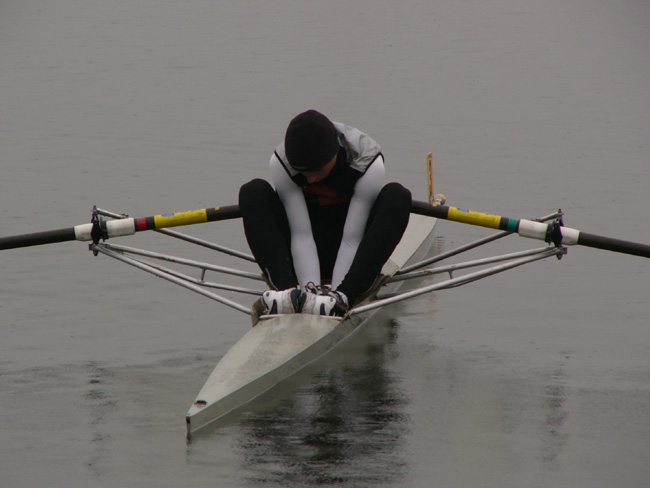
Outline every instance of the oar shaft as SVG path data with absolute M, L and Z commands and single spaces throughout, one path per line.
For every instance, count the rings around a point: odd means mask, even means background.
M 180 226 L 231 219 L 242 217 L 238 205 L 227 206 L 212 208 L 207 208 L 168 215 L 158 215 L 150 217 L 134 218 L 136 231 L 159 229 Z
M 488 214 L 441 205 L 431 205 L 430 203 L 419 201 L 412 201 L 411 212 L 416 214 L 425 215 L 442 219 L 495 229 L 517 232 L 517 228 L 519 220 Z
M 196 210 L 166 215 L 158 215 L 149 217 L 117 219 L 104 222 L 103 236 L 107 238 L 129 235 L 142 231 L 158 229 L 238 218 L 242 217 L 238 205 L 228 206 Z M 84 241 L 92 241 L 93 224 L 89 223 L 69 228 L 0 238 L 0 250 L 62 242 L 75 240 Z
M 72 228 L 68 228 L 34 233 L 11 236 L 0 238 L 0 250 L 48 244 L 76 240 L 75 229 L 73 226 Z
M 548 234 L 553 230 L 552 224 L 523 219 L 515 219 L 440 205 L 432 205 L 426 202 L 414 201 L 411 208 L 412 213 L 430 216 L 437 218 L 516 233 L 521 236 L 549 242 L 553 236 Z M 559 227 L 562 245 L 579 245 L 644 257 L 650 258 L 650 245 L 586 233 L 567 227 Z
M 623 240 L 581 232 L 580 231 L 577 244 L 583 246 L 606 250 L 629 254 L 643 257 L 650 258 L 650 245 Z

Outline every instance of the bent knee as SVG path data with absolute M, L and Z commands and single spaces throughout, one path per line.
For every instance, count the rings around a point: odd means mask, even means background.
M 387 202 L 390 202 L 391 206 L 407 207 L 410 208 L 412 200 L 412 195 L 410 191 L 402 185 L 396 182 L 392 182 L 385 185 L 379 193 L 378 197 Z
M 271 185 L 265 180 L 257 178 L 241 186 L 239 193 L 239 204 L 240 208 L 250 206 L 262 201 L 267 201 L 268 196 L 274 191 Z

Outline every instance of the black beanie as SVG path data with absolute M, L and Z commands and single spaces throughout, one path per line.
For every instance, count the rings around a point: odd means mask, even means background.
M 302 172 L 309 172 L 318 170 L 330 161 L 337 153 L 339 149 L 336 131 L 331 121 L 324 115 L 314 110 L 309 110 L 298 115 L 290 122 L 285 135 L 285 150 L 289 163 L 293 169 Z

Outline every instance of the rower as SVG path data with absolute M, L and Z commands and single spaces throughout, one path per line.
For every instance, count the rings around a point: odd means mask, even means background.
M 398 183 L 383 184 L 385 169 L 380 147 L 372 138 L 355 128 L 336 122 L 313 109 L 295 116 L 286 130 L 284 142 L 277 146 L 270 160 L 270 174 L 275 189 L 265 180 L 255 179 L 243 185 L 240 190 L 239 201 L 246 237 L 253 254 L 271 288 L 262 297 L 266 313 L 307 313 L 342 316 L 370 288 L 401 238 L 408 223 L 411 201 L 411 192 Z

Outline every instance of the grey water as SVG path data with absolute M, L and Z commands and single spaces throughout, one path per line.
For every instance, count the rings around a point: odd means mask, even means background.
M 2 236 L 69 227 L 89 221 L 92 206 L 142 216 L 236 203 L 239 185 L 255 177 L 267 177 L 267 162 L 292 115 L 312 107 L 370 134 L 383 146 L 389 180 L 401 181 L 419 199 L 426 197 L 425 154 L 434 153 L 436 191 L 444 193 L 450 205 L 517 218 L 541 217 L 562 207 L 567 225 L 592 233 L 650 243 L 650 4 L 643 0 L 405 1 L 125 1 L 25 0 L 0 3 L 0 232 Z M 459 288 L 428 295 L 383 311 L 362 334 L 333 354 L 203 435 L 187 440 L 183 416 L 215 364 L 250 325 L 246 316 L 89 251 L 84 243 L 71 242 L 2 252 L 0 256 L 0 487 L 350 486 L 413 487 L 647 487 L 650 479 L 650 265 L 645 259 L 575 247 L 561 260 L 546 260 Z M 234 221 L 190 227 L 188 233 L 246 251 L 241 224 Z M 439 221 L 433 250 L 441 252 L 488 234 L 484 229 Z M 186 246 L 144 233 L 122 241 L 176 255 Z M 471 257 L 539 246 L 510 236 Z M 201 258 L 240 267 L 235 259 L 199 251 Z

